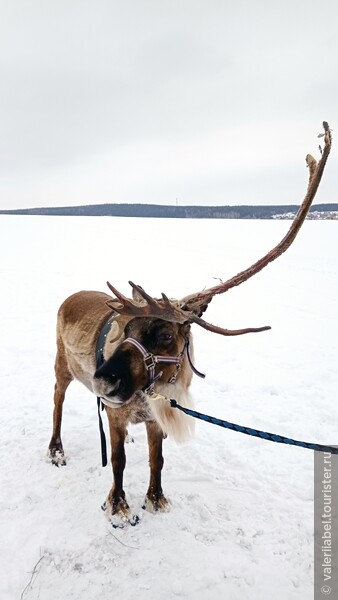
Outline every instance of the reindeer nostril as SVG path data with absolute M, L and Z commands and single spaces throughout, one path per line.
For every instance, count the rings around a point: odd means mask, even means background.
M 121 379 L 119 378 L 114 374 L 113 375 L 110 379 L 110 382 L 109 382 L 113 387 L 109 393 L 105 393 L 108 397 L 112 397 L 117 395 L 120 387 Z

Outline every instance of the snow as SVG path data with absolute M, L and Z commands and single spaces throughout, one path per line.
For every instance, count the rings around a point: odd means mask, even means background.
M 148 482 L 147 448 L 144 424 L 129 428 L 135 442 L 128 444 L 125 489 L 130 506 L 142 518 L 137 526 L 114 530 L 100 508 L 111 486 L 111 468 L 101 468 L 96 399 L 79 383 L 71 383 L 64 406 L 63 439 L 68 466 L 55 468 L 45 456 L 51 434 L 56 310 L 65 297 L 80 289 L 106 290 L 107 278 L 123 292 L 128 292 L 128 279 L 139 283 L 156 296 L 162 291 L 175 298 L 215 284 L 214 277 L 224 280 L 255 261 L 281 239 L 290 224 L 280 221 L 230 221 L 0 216 L 2 341 L 1 348 L 1 512 L 0 597 L 4 600 L 110 599 L 118 594 L 119 598 L 145 600 L 149 598 L 208 600 L 226 597 L 233 600 L 302 599 L 313 598 L 313 454 L 310 450 L 273 444 L 197 421 L 195 437 L 183 445 L 165 440 L 163 488 L 172 505 L 170 513 L 152 514 L 141 510 Z M 250 281 L 214 299 L 206 314 L 207 320 L 229 328 L 271 325 L 272 331 L 233 338 L 220 337 L 194 326 L 195 366 L 208 374 L 205 380 L 194 377 L 192 391 L 198 410 L 236 423 L 318 443 L 337 444 L 337 363 L 338 239 L 336 222 L 307 221 L 289 251 Z

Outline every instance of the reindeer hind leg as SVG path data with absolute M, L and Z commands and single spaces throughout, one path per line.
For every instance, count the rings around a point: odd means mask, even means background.
M 69 385 L 73 378 L 68 368 L 68 367 L 63 344 L 61 340 L 58 340 L 58 348 L 55 363 L 55 369 L 56 381 L 54 391 L 53 431 L 49 446 L 48 454 L 53 464 L 57 466 L 66 465 L 63 447 L 61 439 L 61 430 L 63 403 L 65 397 L 65 393 Z

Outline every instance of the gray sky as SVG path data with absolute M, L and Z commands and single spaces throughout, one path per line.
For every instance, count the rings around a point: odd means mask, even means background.
M 285 0 L 278 2 L 266 0 L 61 0 L 2 0 L 0 24 L 0 208 L 10 208 L 114 202 L 138 202 L 178 204 L 278 204 L 299 203 L 304 196 L 307 180 L 305 157 L 308 152 L 319 158 L 317 137 L 323 120 L 327 120 L 335 133 L 338 121 L 338 4 L 336 0 Z M 316 202 L 338 202 L 337 150 L 334 136 L 334 146 Z

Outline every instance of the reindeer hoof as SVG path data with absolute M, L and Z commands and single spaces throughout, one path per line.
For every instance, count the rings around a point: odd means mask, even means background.
M 166 496 L 162 495 L 157 498 L 155 497 L 146 496 L 144 504 L 142 507 L 145 510 L 152 513 L 161 512 L 169 512 L 171 508 L 171 506 L 169 502 L 165 497 Z
M 63 450 L 57 449 L 49 449 L 48 452 L 48 456 L 51 460 L 51 463 L 58 467 L 60 466 L 64 466 L 66 465 L 66 461 Z
M 128 519 L 126 517 L 122 517 L 115 515 L 111 517 L 110 522 L 112 526 L 114 529 L 119 528 L 124 528 L 128 525 L 135 526 L 140 522 L 140 518 L 138 515 L 134 515 Z
M 140 522 L 140 518 L 138 515 L 134 515 L 130 518 L 129 519 L 115 515 L 111 517 L 110 522 L 111 526 L 115 529 L 122 529 L 126 527 L 128 525 L 135 526 Z
M 129 521 L 126 517 L 123 517 L 119 515 L 113 515 L 109 520 L 110 525 L 115 529 L 121 529 L 125 528 Z
M 127 513 L 124 506 L 124 512 L 119 511 L 112 514 L 112 510 L 108 499 L 100 506 L 102 510 L 106 512 L 108 508 L 108 513 L 109 521 L 113 528 L 123 528 L 127 525 L 136 526 L 140 521 L 140 517 L 137 515 L 128 516 L 130 515 L 130 510 L 128 506 L 128 511 Z
M 131 519 L 130 518 L 129 522 L 131 526 L 136 526 L 140 521 L 140 517 L 137 515 L 133 515 Z

